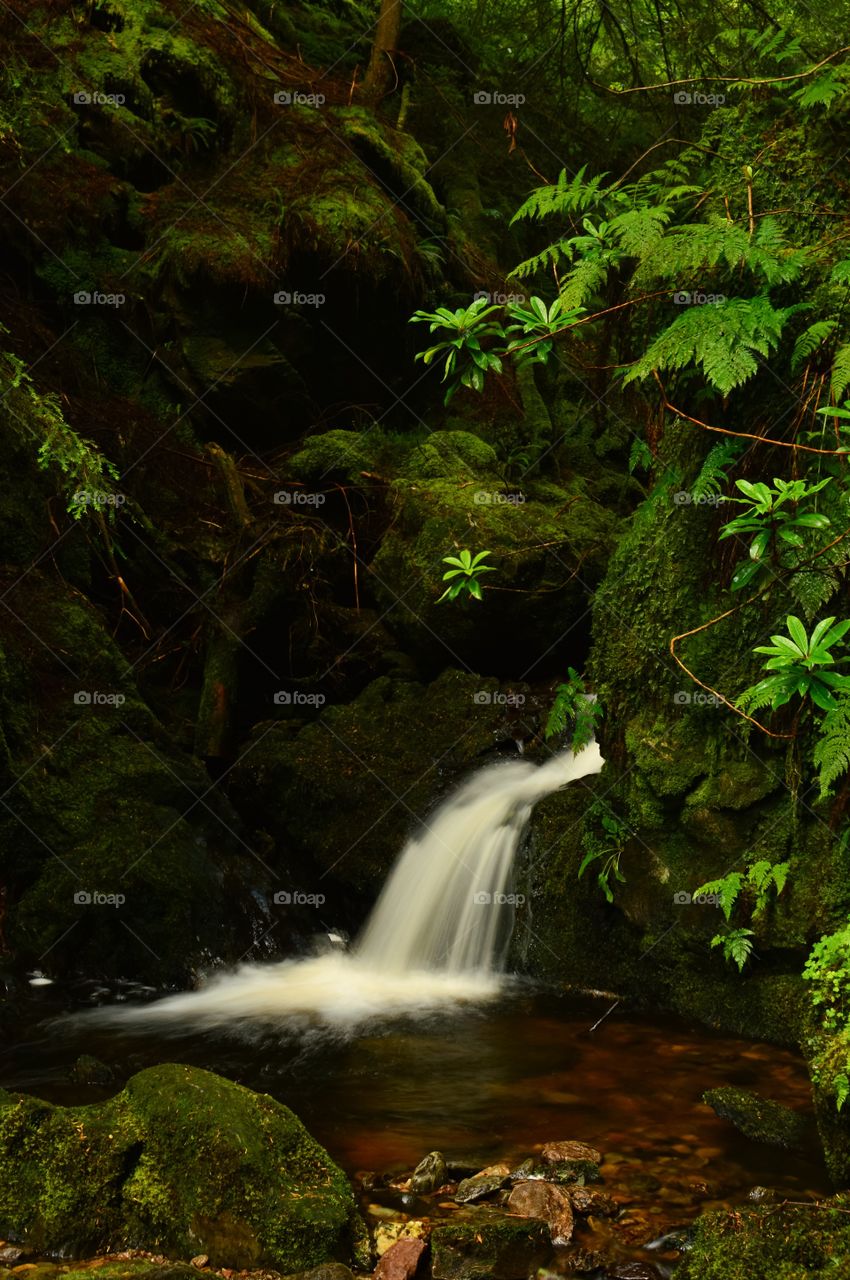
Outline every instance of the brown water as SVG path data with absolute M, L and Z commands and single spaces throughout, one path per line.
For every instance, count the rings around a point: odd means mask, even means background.
M 34 993 L 0 1058 L 0 1085 L 71 1105 L 111 1095 L 132 1072 L 165 1059 L 201 1065 L 287 1102 L 347 1172 L 402 1173 L 433 1149 L 479 1168 L 496 1161 L 519 1162 L 546 1140 L 579 1139 L 602 1150 L 605 1187 L 627 1210 L 615 1224 L 598 1224 L 610 1248 L 649 1259 L 642 1247 L 668 1230 L 690 1223 L 702 1208 L 742 1203 L 756 1184 L 794 1200 L 816 1197 L 828 1188 L 815 1142 L 807 1152 L 792 1154 L 754 1144 L 717 1117 L 699 1098 L 706 1089 L 727 1083 L 753 1089 L 806 1113 L 812 1109 L 805 1067 L 797 1053 L 713 1034 L 681 1020 L 640 1017 L 616 1009 L 591 1031 L 611 1002 L 519 992 L 483 1008 L 373 1026 L 353 1039 L 334 1038 L 324 1031 L 265 1031 L 246 1041 L 207 1034 L 163 1039 L 44 1022 L 61 1011 L 63 995 L 54 987 Z M 69 1067 L 84 1052 L 111 1065 L 116 1083 L 105 1088 L 70 1083 Z

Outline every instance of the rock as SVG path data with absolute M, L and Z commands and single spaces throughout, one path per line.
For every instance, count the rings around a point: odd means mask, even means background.
M 432 1273 L 435 1280 L 524 1280 L 546 1258 L 550 1249 L 548 1228 L 544 1222 L 527 1219 L 498 1219 L 491 1222 L 454 1222 L 436 1227 L 431 1235 L 432 1257 Z
M 776 1191 L 759 1185 L 754 1187 L 749 1191 L 747 1199 L 755 1203 L 768 1203 L 775 1202 L 777 1198 Z
M 599 1165 L 602 1161 L 602 1154 L 596 1149 L 579 1141 L 560 1141 L 545 1144 L 541 1153 L 543 1160 L 552 1163 L 559 1163 L 565 1161 L 585 1161 Z
M 287 1106 L 195 1067 L 162 1064 L 131 1077 L 122 1093 L 104 1103 L 72 1108 L 57 1107 L 33 1097 L 0 1092 L 0 1227 L 36 1252 L 87 1256 L 101 1249 L 145 1248 L 179 1257 L 207 1254 L 213 1267 L 270 1268 L 286 1272 L 315 1266 L 350 1247 L 355 1203 L 345 1176 Z
M 734 1214 L 724 1209 L 704 1213 L 696 1222 L 692 1249 L 684 1255 L 675 1270 L 675 1280 L 807 1280 L 811 1277 L 842 1276 L 850 1274 L 850 1196 L 844 1194 L 820 1200 L 817 1204 L 782 1204 L 768 1208 L 740 1206 Z
M 583 1185 L 570 1185 L 566 1193 L 569 1197 L 573 1210 L 578 1213 L 585 1215 L 592 1214 L 598 1216 L 615 1216 L 619 1213 L 620 1207 L 612 1198 L 597 1190 L 593 1190 Z
M 458 1187 L 455 1197 L 456 1202 L 461 1204 L 477 1201 L 498 1190 L 503 1186 L 509 1177 L 509 1168 L 505 1165 L 494 1165 L 483 1170 L 469 1178 L 462 1180 Z
M 792 1150 L 804 1149 L 811 1137 L 813 1128 L 812 1122 L 805 1116 L 776 1102 L 735 1086 L 726 1086 L 704 1092 L 703 1099 L 718 1115 L 754 1141 Z
M 544 1219 L 548 1224 L 553 1244 L 565 1244 L 571 1240 L 573 1232 L 573 1213 L 569 1195 L 559 1186 L 544 1181 L 536 1180 L 517 1184 L 513 1189 L 508 1200 L 509 1211 L 524 1217 Z
M 650 1264 L 639 1261 L 610 1263 L 606 1273 L 607 1280 L 659 1280 L 659 1271 Z
M 89 1055 L 81 1055 L 76 1060 L 69 1072 L 69 1079 L 74 1083 L 90 1085 L 105 1085 L 114 1082 L 114 1073 L 108 1065 Z
M 375 1251 L 380 1259 L 402 1239 L 422 1239 L 428 1235 L 428 1225 L 422 1220 L 410 1220 L 405 1222 L 399 1221 L 378 1224 L 374 1231 Z
M 6 1265 L 13 1266 L 21 1261 L 27 1256 L 26 1250 L 18 1246 L 10 1244 L 5 1244 L 0 1250 L 0 1263 Z
M 561 1184 L 579 1184 L 594 1183 L 602 1180 L 598 1164 L 590 1161 L 580 1160 L 564 1160 L 548 1165 L 546 1175 L 549 1180 Z
M 421 1258 L 427 1246 L 422 1239 L 404 1238 L 397 1241 L 380 1259 L 374 1273 L 374 1280 L 412 1280 L 417 1270 Z
M 291 1276 L 286 1277 L 285 1280 L 354 1280 L 351 1270 L 346 1266 L 337 1262 L 330 1262 L 307 1271 L 303 1271 Z
M 416 1167 L 410 1180 L 410 1190 L 417 1194 L 423 1194 L 431 1192 L 443 1185 L 447 1179 L 447 1166 L 443 1154 L 435 1151 L 428 1154 Z
M 199 1269 L 205 1268 L 209 1262 L 209 1257 L 205 1254 L 198 1254 L 190 1260 L 190 1265 Z

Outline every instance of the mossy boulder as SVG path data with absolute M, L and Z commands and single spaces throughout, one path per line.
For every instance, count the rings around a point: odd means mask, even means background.
M 497 756 L 499 749 L 515 752 L 515 739 L 528 736 L 535 717 L 534 701 L 523 685 L 501 689 L 497 681 L 449 669 L 430 685 L 385 676 L 373 681 L 352 703 L 325 707 L 316 721 L 259 725 L 233 774 L 232 799 L 274 837 L 282 851 L 282 870 L 302 875 L 301 888 L 315 890 L 318 885 L 305 883 L 312 871 L 315 880 L 332 870 L 334 881 L 374 897 L 406 839 L 434 805 L 466 772 Z
M 804 1149 L 811 1139 L 813 1126 L 810 1118 L 776 1102 L 735 1086 L 725 1086 L 709 1090 L 703 1094 L 703 1099 L 721 1119 L 726 1120 L 746 1136 L 757 1142 L 792 1150 Z
M 348 1254 L 355 1201 L 345 1176 L 286 1106 L 198 1068 L 165 1064 L 138 1073 L 115 1098 L 94 1106 L 61 1108 L 24 1094 L 0 1094 L 0 1234 L 42 1253 L 76 1256 L 108 1249 L 144 1248 L 186 1259 L 205 1252 L 214 1266 L 247 1268 L 272 1267 L 285 1273 Z
M 816 1277 L 850 1277 L 850 1197 L 843 1195 L 819 1203 L 771 1206 L 761 1209 L 711 1212 L 699 1218 L 691 1247 L 676 1270 L 677 1280 L 812 1280 Z

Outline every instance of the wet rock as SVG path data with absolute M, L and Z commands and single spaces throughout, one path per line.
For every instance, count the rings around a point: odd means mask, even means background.
M 522 1182 L 537 1178 L 542 1178 L 546 1176 L 543 1167 L 533 1158 L 529 1158 L 521 1163 L 517 1168 L 511 1171 L 509 1175 L 511 1182 Z
M 23 1248 L 16 1245 L 8 1244 L 0 1248 L 0 1263 L 11 1266 L 23 1261 L 27 1255 L 27 1251 Z
M 746 1090 L 730 1085 L 704 1092 L 703 1099 L 718 1115 L 754 1141 L 796 1151 L 805 1147 L 812 1134 L 812 1123 L 809 1118 L 783 1105 Z
M 561 1184 L 581 1184 L 594 1183 L 602 1181 L 598 1164 L 584 1160 L 564 1160 L 549 1165 L 547 1171 L 548 1180 Z
M 209 1258 L 207 1254 L 198 1254 L 190 1260 L 190 1265 L 198 1269 L 202 1269 L 208 1266 Z
M 459 1185 L 455 1197 L 456 1203 L 463 1204 L 473 1202 L 492 1194 L 500 1189 L 508 1180 L 510 1171 L 507 1165 L 493 1165 L 483 1170 L 471 1177 L 463 1180 Z
M 659 1271 L 651 1264 L 639 1261 L 630 1261 L 609 1265 L 606 1274 L 606 1280 L 659 1280 Z
M 399 1221 L 379 1224 L 375 1229 L 374 1233 L 375 1251 L 380 1259 L 394 1247 L 399 1241 L 410 1239 L 421 1240 L 428 1235 L 428 1224 L 420 1220 L 412 1220 L 404 1222 Z
M 436 1151 L 428 1154 L 416 1167 L 410 1180 L 410 1190 L 416 1194 L 426 1194 L 435 1190 L 446 1182 L 448 1173 L 445 1159 L 442 1153 Z
M 583 1185 L 568 1186 L 566 1193 L 570 1200 L 573 1210 L 580 1214 L 587 1215 L 591 1214 L 604 1217 L 609 1216 L 615 1216 L 619 1213 L 620 1207 L 614 1199 L 600 1191 L 591 1189 Z
M 656 1250 L 662 1253 L 677 1251 L 685 1252 L 691 1249 L 693 1245 L 693 1228 L 683 1228 L 668 1232 L 645 1246 L 647 1249 Z
M 543 1160 L 549 1163 L 558 1163 L 566 1161 L 585 1161 L 600 1165 L 602 1161 L 602 1153 L 587 1144 L 578 1141 L 568 1140 L 548 1143 L 544 1146 L 541 1153 Z
M 527 1219 L 503 1219 L 490 1222 L 454 1222 L 436 1227 L 431 1235 L 432 1255 L 432 1273 L 435 1280 L 524 1280 L 546 1257 L 550 1248 L 548 1228 L 544 1222 Z
M 301 1272 L 285 1277 L 285 1280 L 354 1280 L 352 1273 L 348 1267 L 340 1263 L 332 1262 L 324 1264 L 305 1272 Z
M 513 1187 L 508 1200 L 508 1207 L 511 1212 L 524 1217 L 546 1220 L 553 1244 L 566 1244 L 572 1239 L 574 1224 L 572 1207 L 569 1195 L 560 1186 L 540 1180 L 520 1183 Z
M 114 1073 L 108 1065 L 89 1055 L 81 1055 L 76 1060 L 69 1072 L 69 1079 L 75 1083 L 87 1085 L 106 1085 L 114 1082 Z
M 427 1246 L 422 1239 L 405 1238 L 397 1241 L 380 1259 L 374 1273 L 374 1280 L 412 1280 L 418 1268 L 420 1260 Z
M 752 1188 L 748 1194 L 748 1199 L 755 1203 L 768 1203 L 775 1202 L 777 1198 L 776 1191 L 759 1185 Z
M 806 1280 L 810 1277 L 842 1277 L 850 1273 L 850 1196 L 843 1194 L 811 1204 L 782 1204 L 769 1208 L 741 1206 L 734 1214 L 725 1209 L 705 1213 L 697 1220 L 692 1248 L 677 1266 L 674 1280 Z
M 285 1272 L 316 1265 L 351 1247 L 355 1201 L 345 1176 L 287 1106 L 193 1066 L 163 1064 L 132 1076 L 123 1091 L 105 1103 L 65 1109 L 23 1094 L 0 1093 L 0 1217 L 4 1230 L 35 1252 L 90 1255 L 102 1248 L 145 1247 L 186 1259 L 205 1252 L 214 1267 L 271 1268 Z

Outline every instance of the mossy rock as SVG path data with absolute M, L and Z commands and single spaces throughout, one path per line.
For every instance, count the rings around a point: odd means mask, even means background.
M 548 1225 L 544 1222 L 530 1219 L 494 1218 L 491 1222 L 478 1218 L 469 1222 L 456 1222 L 435 1228 L 431 1236 L 433 1280 L 525 1280 L 546 1257 L 550 1250 Z
M 355 1200 L 345 1177 L 287 1106 L 198 1068 L 165 1064 L 138 1073 L 115 1098 L 95 1106 L 60 1108 L 24 1094 L 0 1094 L 0 1234 L 42 1253 L 76 1256 L 106 1249 L 145 1248 L 184 1258 L 205 1252 L 214 1266 L 271 1267 L 284 1272 L 308 1267 L 347 1253 Z
M 286 722 L 274 727 L 262 723 L 233 773 L 232 798 L 243 812 L 249 813 L 286 848 L 289 868 L 299 867 L 305 891 L 309 869 L 333 871 L 335 881 L 375 895 L 408 836 L 436 802 L 469 771 L 491 758 L 499 746 L 515 751 L 515 737 L 527 735 L 531 700 L 517 708 L 500 699 L 499 682 L 449 669 L 430 685 L 379 676 L 350 704 L 326 707 L 313 723 Z
M 721 1119 L 726 1120 L 746 1136 L 754 1141 L 791 1150 L 804 1150 L 811 1138 L 813 1128 L 811 1119 L 783 1105 L 754 1093 L 734 1086 L 724 1086 L 710 1090 L 703 1094 L 703 1099 Z
M 770 1206 L 763 1209 L 712 1212 L 699 1218 L 692 1246 L 676 1269 L 677 1280 L 812 1280 L 816 1277 L 850 1277 L 850 1197 L 843 1195 L 818 1203 L 793 1206 Z

